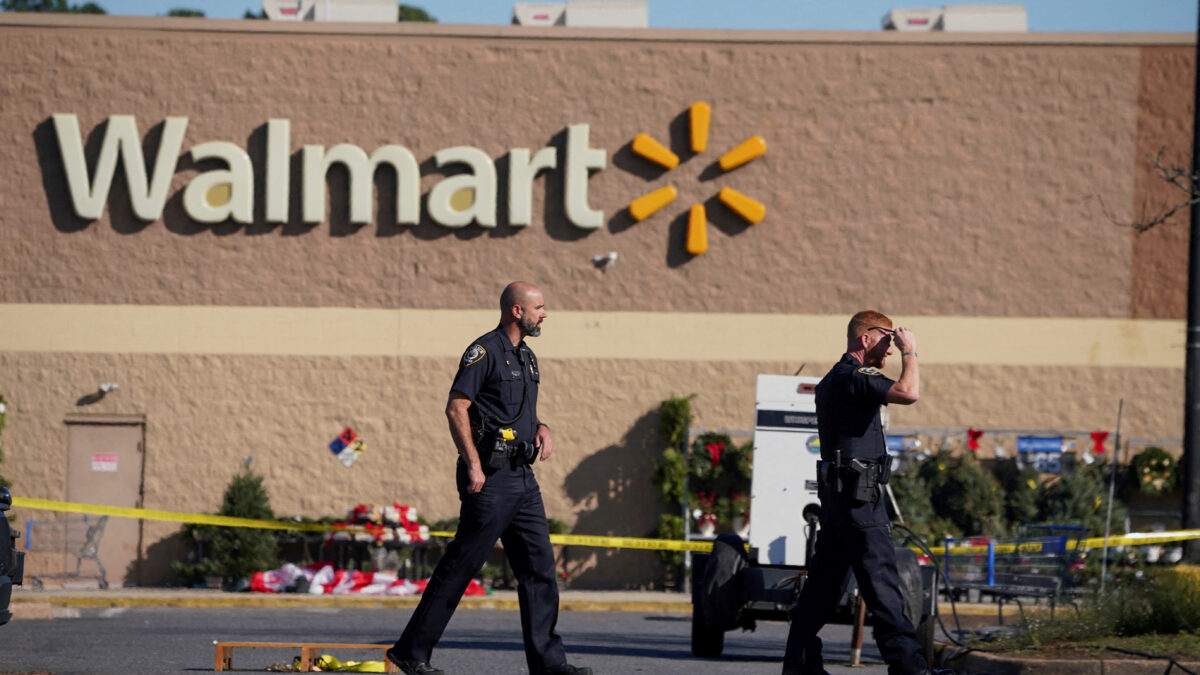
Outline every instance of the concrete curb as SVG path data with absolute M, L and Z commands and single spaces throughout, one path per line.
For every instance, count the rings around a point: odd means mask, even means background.
M 14 606 L 32 603 L 47 604 L 58 607 L 97 608 L 128 607 L 319 607 L 413 608 L 419 601 L 419 596 L 378 596 L 245 593 L 233 593 L 210 589 L 164 589 L 75 590 L 63 589 L 40 591 L 17 590 L 11 599 Z M 621 611 L 690 613 L 692 609 L 690 595 L 655 591 L 580 591 L 564 590 L 560 596 L 560 611 Z M 486 596 L 470 596 L 462 599 L 460 608 L 514 610 L 520 607 L 515 591 L 496 591 Z M 957 608 L 959 616 L 997 616 L 995 605 L 965 605 L 960 603 Z M 945 617 L 950 617 L 950 605 L 939 605 L 939 612 Z M 1014 610 L 1004 612 L 1006 621 L 1017 618 Z
M 1047 659 L 1016 657 L 1006 657 L 975 651 L 966 651 L 959 648 L 948 647 L 939 651 L 936 667 L 952 669 L 956 672 L 973 673 L 986 673 L 990 675 L 1161 675 L 1170 664 L 1166 659 L 1155 660 L 1141 659 Z M 1180 661 L 1181 665 L 1193 671 L 1200 669 L 1200 663 Z
M 421 597 L 289 594 L 233 593 L 211 590 L 161 590 L 139 589 L 135 591 L 37 591 L 14 593 L 12 599 L 13 613 L 30 612 L 42 606 L 85 608 L 148 607 L 204 608 L 221 607 L 332 607 L 405 609 L 416 607 Z M 692 606 L 687 596 L 679 594 L 656 598 L 652 596 L 666 594 L 649 592 L 565 592 L 560 598 L 559 608 L 564 611 L 631 611 L 655 613 L 672 612 L 691 613 Z M 518 610 L 519 602 L 515 591 L 498 591 L 485 596 L 464 597 L 458 607 L 465 609 Z

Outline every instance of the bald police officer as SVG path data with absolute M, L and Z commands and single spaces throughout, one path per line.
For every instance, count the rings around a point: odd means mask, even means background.
M 820 531 L 808 575 L 792 614 L 783 667 L 783 673 L 824 673 L 820 641 L 817 634 L 838 602 L 847 570 L 853 570 L 861 594 L 874 617 L 875 640 L 891 674 L 925 673 L 928 669 L 911 623 L 905 618 L 890 524 L 877 484 L 888 474 L 885 464 L 888 460 L 879 407 L 884 404 L 912 405 L 919 399 L 919 376 L 915 335 L 906 327 L 892 328 L 892 320 L 877 311 L 869 310 L 856 313 L 848 323 L 846 352 L 815 388 L 821 456 L 819 483 Z M 901 351 L 902 372 L 897 382 L 879 372 L 894 346 Z
M 554 560 L 542 498 L 531 464 L 538 459 L 547 460 L 553 451 L 550 430 L 537 416 L 537 399 L 540 376 L 536 359 L 523 338 L 538 336 L 546 313 L 542 291 L 529 283 L 513 282 L 505 288 L 500 298 L 501 317 L 499 327 L 477 339 L 463 355 L 450 392 L 446 412 L 458 455 L 456 481 L 461 504 L 457 534 L 436 568 L 403 634 L 386 656 L 406 674 L 438 675 L 444 672 L 430 666 L 430 656 L 471 580 L 484 564 L 497 539 L 501 540 L 517 581 L 524 645 L 530 673 L 556 673 L 591 675 L 591 669 L 569 665 L 561 639 L 555 631 L 559 602 Z

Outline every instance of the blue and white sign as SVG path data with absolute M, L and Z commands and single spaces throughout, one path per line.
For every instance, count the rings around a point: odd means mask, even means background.
M 1018 436 L 1017 441 L 1017 449 L 1023 463 L 1041 473 L 1062 473 L 1063 438 L 1059 437 Z

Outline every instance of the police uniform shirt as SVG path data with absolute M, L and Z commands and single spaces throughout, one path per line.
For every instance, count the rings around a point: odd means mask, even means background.
M 537 419 L 536 411 L 539 376 L 536 358 L 523 340 L 515 347 L 500 326 L 479 338 L 465 351 L 451 389 L 460 393 L 472 402 L 469 413 L 473 430 L 479 431 L 484 413 L 505 422 L 520 414 L 520 418 L 502 427 L 513 427 L 517 441 L 533 442 L 536 433 Z M 522 411 L 522 396 L 527 397 Z
M 885 404 L 886 394 L 894 382 L 875 368 L 865 366 L 847 353 L 840 360 L 816 387 L 815 400 L 818 418 L 818 427 L 822 460 L 836 461 L 836 450 L 840 448 L 842 463 L 854 458 L 866 461 L 879 461 L 887 452 L 881 421 L 880 406 Z

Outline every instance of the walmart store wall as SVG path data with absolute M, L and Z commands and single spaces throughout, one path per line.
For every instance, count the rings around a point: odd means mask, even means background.
M 845 318 L 862 307 L 878 308 L 919 330 L 924 382 L 922 402 L 891 414 L 895 426 L 1063 429 L 1110 428 L 1118 397 L 1126 399 L 1126 433 L 1167 439 L 1181 436 L 1186 217 L 1139 236 L 1117 225 L 1172 197 L 1143 157 L 1163 147 L 1178 162 L 1189 146 L 1191 49 L 1184 36 L 1022 38 L 978 42 L 869 35 L 559 32 L 431 26 L 333 29 L 158 19 L 34 19 L 4 15 L 0 43 L 0 159 L 10 176 L 0 184 L 0 390 L 10 402 L 3 471 L 23 495 L 63 498 L 67 413 L 146 414 L 145 507 L 212 512 L 230 475 L 253 453 L 279 514 L 327 515 L 362 502 L 408 502 L 432 519 L 454 516 L 453 454 L 441 408 L 458 357 L 472 338 L 494 326 L 496 298 L 504 282 L 521 277 L 544 287 L 550 316 L 534 346 L 543 361 L 542 416 L 555 426 L 557 456 L 538 471 L 550 513 L 585 533 L 646 535 L 657 512 L 648 477 L 658 450 L 656 404 L 670 394 L 694 394 L 698 427 L 750 429 L 756 373 L 821 373 L 839 356 Z M 180 158 L 161 219 L 146 223 L 132 213 L 120 167 L 103 216 L 93 222 L 75 216 L 52 117 L 76 114 L 92 167 L 111 115 L 134 115 L 151 158 L 169 115 L 189 118 L 182 148 L 223 140 L 244 148 L 256 167 L 254 223 L 202 225 L 190 219 L 182 201 L 190 180 L 221 165 Z M 421 166 L 422 211 L 417 225 L 397 225 L 391 171 L 375 178 L 371 225 L 350 223 L 345 171 L 332 170 L 324 223 L 301 220 L 301 145 L 405 146 Z M 445 228 L 427 213 L 429 194 L 446 176 L 433 159 L 439 150 L 466 145 L 498 161 L 500 202 L 497 227 Z M 582 123 L 607 163 L 588 180 L 588 205 L 605 213 L 594 231 L 569 222 L 563 189 L 567 128 Z M 281 225 L 264 218 L 266 126 L 269 119 L 290 119 L 291 216 Z M 555 148 L 559 167 L 533 181 L 531 226 L 513 227 L 507 217 L 507 158 L 513 148 Z M 579 586 L 643 585 L 656 574 L 652 554 L 597 551 L 584 564 Z M 344 426 L 352 426 L 371 443 L 361 462 L 344 470 L 323 446 Z M 630 151 L 630 140 L 643 131 L 669 146 L 683 162 L 668 172 Z M 687 107 L 697 100 L 712 106 L 709 148 L 698 155 L 688 149 Z M 767 154 L 727 173 L 714 165 L 719 155 L 755 133 L 767 140 Z M 714 198 L 730 186 L 767 206 L 764 222 L 748 226 Z M 705 204 L 710 249 L 697 258 L 683 251 L 687 210 Z M 670 183 L 679 198 L 641 223 L 626 214 L 630 200 Z M 119 381 L 121 390 L 84 410 L 76 402 L 102 381 Z M 174 533 L 172 524 L 146 524 L 146 548 Z M 164 558 L 149 560 L 147 582 L 166 577 Z M 612 250 L 620 255 L 608 270 L 591 262 Z

